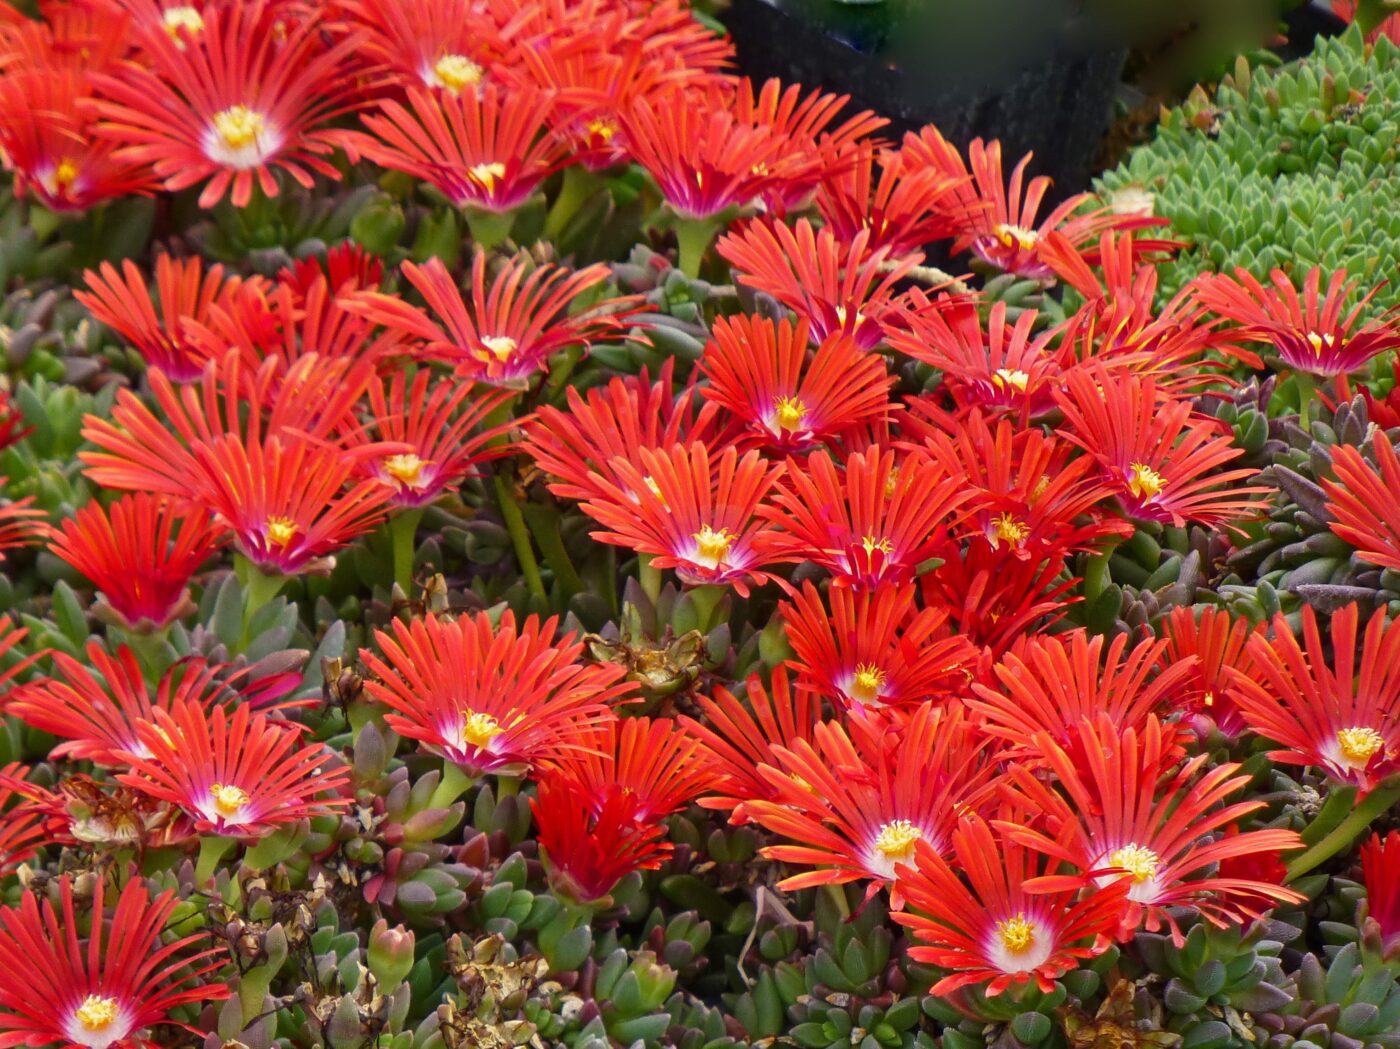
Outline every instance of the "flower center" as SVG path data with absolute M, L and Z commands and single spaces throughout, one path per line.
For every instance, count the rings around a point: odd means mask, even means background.
M 617 130 L 616 126 L 610 121 L 603 118 L 593 118 L 585 127 L 591 141 L 595 140 L 605 145 L 611 142 Z
M 1145 464 L 1140 462 L 1131 464 L 1128 482 L 1129 489 L 1135 497 L 1146 500 L 1156 497 L 1164 489 L 1166 482 L 1163 476 Z
M 394 479 L 407 486 L 412 486 L 420 480 L 423 469 L 427 464 L 416 455 L 410 453 L 406 454 L 398 454 L 387 457 L 384 463 L 384 468 Z
M 1004 512 L 993 519 L 993 529 L 996 540 L 1014 545 L 1021 545 L 1030 534 L 1029 526 L 1016 518 L 1008 512 Z
M 851 691 L 854 698 L 866 704 L 878 698 L 880 689 L 885 683 L 887 679 L 886 673 L 874 664 L 858 664 L 853 679 Z
M 1022 912 L 1013 917 L 1002 921 L 996 925 L 995 930 L 1006 950 L 1014 954 L 1024 953 L 1035 944 L 1035 929 L 1031 922 L 1027 920 Z
M 706 524 L 693 537 L 697 544 L 697 560 L 708 563 L 712 567 L 717 567 L 728 558 L 734 537 L 726 527 L 716 530 Z
M 494 737 L 505 731 L 495 717 L 488 714 L 468 711 L 460 730 L 461 737 L 464 743 L 478 749 L 486 747 Z
M 214 128 L 226 146 L 231 149 L 241 150 L 254 145 L 266 129 L 266 120 L 262 115 L 242 104 L 238 104 L 215 114 L 213 120 Z
M 1337 732 L 1337 744 L 1342 755 L 1347 761 L 1363 766 L 1384 747 L 1384 738 L 1373 728 L 1357 726 L 1342 729 Z
M 1134 844 L 1128 844 L 1110 853 L 1107 859 L 1110 866 L 1125 869 L 1135 884 L 1143 883 L 1156 875 L 1160 861 L 1158 855 L 1150 849 Z
M 292 541 L 297 532 L 297 527 L 295 522 L 288 517 L 269 517 L 265 527 L 265 532 L 268 542 L 274 545 L 284 547 Z
M 489 192 L 494 189 L 496 181 L 505 177 L 506 171 L 504 164 L 496 162 L 477 164 L 468 169 L 468 176 Z
M 96 1033 L 104 1031 L 116 1021 L 118 1014 L 118 1004 L 115 998 L 89 994 L 75 1012 L 75 1017 L 85 1030 Z
M 779 397 L 775 403 L 775 420 L 777 425 L 781 430 L 792 432 L 799 430 L 802 426 L 802 421 L 809 411 L 801 399 L 795 397 Z
M 1029 380 L 1029 375 L 1026 371 L 1001 368 L 996 370 L 993 376 L 994 384 L 1003 389 L 1010 387 L 1021 393 L 1026 391 Z
M 907 862 L 913 855 L 915 843 L 923 838 L 923 833 L 908 820 L 900 819 L 883 824 L 875 841 L 875 849 L 890 862 Z
M 202 31 L 204 27 L 204 21 L 198 9 L 192 6 L 183 5 L 167 8 L 163 13 L 162 20 L 164 29 L 174 40 L 179 41 L 181 30 L 193 35 Z
M 1034 249 L 1038 241 L 1038 232 L 1024 227 L 1012 224 L 998 224 L 994 229 L 994 233 L 998 241 L 1007 249 L 1016 248 L 1027 251 Z
M 518 347 L 517 341 L 508 336 L 493 336 L 483 338 L 481 341 L 484 348 L 501 363 L 507 362 Z
M 55 168 L 52 177 L 53 184 L 60 190 L 65 190 L 77 180 L 79 174 L 79 170 L 75 162 L 70 157 L 63 157 Z
M 1333 348 L 1335 341 L 1334 335 L 1330 333 L 1320 334 L 1314 331 L 1308 333 L 1307 340 L 1316 355 L 1321 356 L 1325 347 L 1328 351 Z
M 886 538 L 867 534 L 862 540 L 862 546 L 867 556 L 872 556 L 877 551 L 887 556 L 893 553 L 893 544 Z
M 211 785 L 210 792 L 216 809 L 221 816 L 230 817 L 237 815 L 251 800 L 248 794 L 236 785 L 216 784 Z
M 460 92 L 464 87 L 477 84 L 483 79 L 483 68 L 462 54 L 448 53 L 439 58 L 432 69 L 432 80 L 436 81 L 435 86 L 441 86 L 454 93 Z

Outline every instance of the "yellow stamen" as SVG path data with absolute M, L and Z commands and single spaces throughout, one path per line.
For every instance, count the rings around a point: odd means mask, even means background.
M 601 118 L 594 118 L 587 123 L 586 129 L 590 138 L 598 140 L 603 144 L 609 144 L 617 131 L 616 125 L 607 119 Z
M 234 785 L 216 784 L 211 785 L 210 791 L 213 798 L 215 809 L 222 815 L 228 817 L 236 815 L 251 799 L 245 791 Z
M 79 170 L 75 162 L 70 158 L 64 157 L 56 167 L 52 175 L 52 180 L 55 186 L 60 189 L 66 189 L 74 183 L 78 177 Z
M 410 486 L 416 484 L 420 479 L 423 469 L 428 464 L 416 455 L 410 453 L 393 455 L 386 458 L 384 465 L 385 471 L 402 484 Z
M 216 114 L 213 119 L 214 127 L 226 146 L 234 150 L 244 149 L 254 144 L 266 129 L 266 120 L 262 115 L 242 104 L 237 104 Z
M 778 397 L 775 403 L 775 420 L 779 429 L 791 432 L 801 429 L 803 419 L 808 414 L 808 409 L 800 398 L 795 397 Z
M 1003 945 L 1007 951 L 1016 954 L 1024 952 L 1035 944 L 1035 930 L 1033 925 L 1025 918 L 1024 914 L 1017 914 L 1015 917 L 1001 921 L 996 925 L 995 930 L 1001 938 Z
M 433 67 L 433 77 L 439 86 L 443 87 L 455 94 L 467 86 L 480 83 L 483 76 L 483 68 L 462 54 L 448 53 L 439 58 Z
M 728 557 L 734 537 L 726 528 L 715 530 L 706 524 L 701 530 L 693 535 L 698 546 L 697 557 L 700 561 L 709 562 L 716 568 Z
M 994 384 L 1003 389 L 1010 387 L 1021 393 L 1026 391 L 1030 376 L 1024 371 L 1001 368 L 996 370 L 993 376 Z
M 915 843 L 923 838 L 923 833 L 908 820 L 898 819 L 882 825 L 874 845 L 875 849 L 883 856 L 892 862 L 907 862 L 913 855 Z
M 1134 844 L 1128 844 L 1110 853 L 1108 857 L 1108 865 L 1125 869 L 1134 883 L 1142 883 L 1156 875 L 1160 862 L 1158 855 L 1150 849 Z
M 162 20 L 164 29 L 172 38 L 178 42 L 182 30 L 192 35 L 201 32 L 204 27 L 204 21 L 198 9 L 192 6 L 183 5 L 167 8 L 163 13 Z
M 851 690 L 853 697 L 863 703 L 868 703 L 877 699 L 881 688 L 885 684 L 887 677 L 884 671 L 873 664 L 858 664 L 855 672 Z
M 1203 705 L 1208 708 L 1213 707 L 1215 700 L 1213 692 L 1207 691 L 1203 697 Z
M 268 542 L 274 545 L 284 547 L 292 541 L 297 532 L 297 524 L 288 517 L 273 517 L 268 519 L 264 529 Z
M 504 732 L 497 719 L 489 714 L 468 711 L 460 730 L 463 743 L 478 748 L 484 748 L 496 736 Z
M 1364 765 L 1385 746 L 1384 738 L 1373 728 L 1357 726 L 1342 729 L 1337 732 L 1337 744 L 1342 755 L 1347 761 L 1360 765 Z
M 893 544 L 886 538 L 867 535 L 862 540 L 863 549 L 868 556 L 872 556 L 876 551 L 889 556 L 893 551 Z
M 105 1030 L 116 1021 L 118 1013 L 118 1004 L 115 998 L 89 994 L 75 1012 L 75 1016 L 82 1027 L 91 1032 L 100 1032 Z
M 492 336 L 481 339 L 483 347 L 501 363 L 505 363 L 518 348 L 518 342 L 509 336 Z
M 1019 545 L 1024 542 L 1030 533 L 1030 527 L 1007 512 L 1001 514 L 993 519 L 994 537 L 998 541 L 1014 545 Z
M 1143 463 L 1133 463 L 1130 467 L 1130 475 L 1128 481 L 1128 486 L 1133 495 L 1140 499 L 1150 499 L 1159 495 L 1166 485 L 1165 479 L 1158 473 Z
M 489 192 L 493 189 L 497 180 L 505 178 L 506 170 L 504 164 L 497 162 L 477 164 L 468 169 L 468 176 Z
M 1333 348 L 1335 341 L 1334 335 L 1330 334 L 1320 334 L 1316 332 L 1309 332 L 1307 336 L 1307 341 L 1311 346 L 1315 354 L 1319 356 L 1323 353 L 1324 347 L 1329 350 Z
M 994 229 L 994 233 L 999 242 L 1006 248 L 1019 248 L 1026 251 L 1034 249 L 1038 241 L 1038 232 L 1024 227 L 1012 224 L 998 224 Z

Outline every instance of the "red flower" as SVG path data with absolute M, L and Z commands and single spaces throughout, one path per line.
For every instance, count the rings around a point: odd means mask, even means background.
M 598 263 L 574 272 L 551 264 L 536 265 L 519 256 L 498 269 L 488 291 L 486 278 L 487 254 L 478 251 L 473 262 L 470 307 L 441 260 L 434 258 L 421 267 L 406 261 L 401 269 L 408 282 L 424 296 L 430 315 L 395 296 L 374 292 L 357 292 L 346 298 L 344 307 L 405 336 L 426 341 L 423 354 L 455 365 L 466 377 L 499 385 L 523 387 L 552 354 L 569 346 L 622 333 L 633 300 L 611 299 L 606 312 L 599 308 L 569 314 L 571 303 L 609 277 L 608 267 Z
M 24 415 L 7 390 L 0 389 L 0 451 L 13 446 L 33 432 L 33 427 L 25 425 Z
M 47 516 L 43 510 L 33 506 L 34 497 L 30 496 L 17 500 L 0 502 L 0 564 L 4 559 L 4 551 L 18 548 L 45 539 L 52 531 L 46 520 Z M 0 475 L 0 492 L 2 492 L 8 480 L 4 475 Z
M 1333 614 L 1325 642 L 1311 605 L 1302 609 L 1303 646 L 1282 615 L 1275 617 L 1272 641 L 1259 633 L 1249 637 L 1247 651 L 1258 669 L 1254 678 L 1233 674 L 1233 696 L 1251 730 L 1283 746 L 1269 754 L 1276 761 L 1319 768 L 1331 778 L 1368 792 L 1382 779 L 1400 769 L 1400 620 L 1387 623 L 1384 608 L 1371 616 L 1365 629 L 1358 666 L 1356 641 L 1359 607 L 1353 603 Z
M 277 168 L 308 189 L 316 173 L 337 180 L 340 171 L 327 160 L 341 134 L 324 126 L 347 109 L 345 63 L 357 43 L 352 37 L 328 48 L 322 46 L 318 21 L 313 18 L 281 18 L 269 0 L 252 0 L 248 3 L 211 6 L 202 11 L 199 32 L 171 34 L 151 27 L 140 36 L 151 66 L 128 62 L 115 74 L 95 78 L 102 96 L 93 105 L 102 120 L 97 130 L 120 145 L 113 155 L 119 160 L 151 165 L 169 192 L 209 180 L 198 201 L 202 208 L 212 207 L 231 190 L 234 207 L 243 207 L 251 200 L 254 184 L 267 196 L 278 196 Z
M 555 643 L 557 620 L 529 616 L 518 630 L 514 615 L 508 610 L 494 629 L 486 612 L 448 622 L 431 614 L 408 625 L 395 619 L 392 634 L 376 630 L 375 638 L 384 658 L 362 649 L 361 658 L 379 680 L 366 683 L 371 696 L 392 709 L 385 717 L 390 727 L 475 776 L 485 773 L 521 775 L 543 758 L 584 745 L 589 727 L 614 717 L 609 705 L 625 701 L 635 686 L 622 680 L 625 671 L 614 664 L 580 665 L 582 646 L 571 633 Z
M 1189 907 L 1213 925 L 1242 924 L 1266 913 L 1281 903 L 1301 903 L 1304 896 L 1273 883 L 1212 875 L 1210 871 L 1224 860 L 1261 851 L 1299 849 L 1302 840 L 1291 830 L 1263 829 L 1212 838 L 1266 804 L 1260 799 L 1224 804 L 1251 780 L 1236 763 L 1220 763 L 1201 773 L 1209 756 L 1201 753 L 1178 768 L 1179 750 L 1156 717 L 1149 715 L 1142 730 L 1115 726 L 1105 714 L 1095 722 L 1082 722 L 1074 730 L 1073 757 L 1043 732 L 1033 738 L 1060 791 L 1022 765 L 1007 766 L 1018 800 L 1047 820 L 1044 829 L 999 822 L 1009 839 L 1078 869 L 1079 875 L 1036 878 L 1029 888 L 1056 892 L 1128 881 L 1128 904 L 1117 936 L 1127 940 L 1140 925 L 1153 933 L 1166 924 L 1178 946 L 1184 939 L 1170 908 Z
M 453 96 L 465 88 L 478 85 L 486 75 L 485 67 L 504 45 L 496 38 L 489 20 L 481 18 L 477 5 L 468 0 L 335 0 L 350 27 L 363 32 L 358 48 L 370 65 L 388 70 L 399 85 L 437 88 Z
M 1333 532 L 1357 548 L 1357 558 L 1390 569 L 1400 570 L 1400 494 L 1400 459 L 1385 432 L 1375 431 L 1370 440 L 1376 466 L 1367 462 L 1360 449 L 1347 445 L 1332 448 L 1332 467 L 1338 481 L 1323 478 L 1322 485 L 1329 499 L 1326 508 L 1333 519 L 1329 524 Z
M 1195 283 L 1196 298 L 1202 305 L 1240 327 L 1235 334 L 1249 341 L 1271 344 L 1285 364 L 1294 370 L 1328 377 L 1355 372 L 1377 355 L 1400 347 L 1400 328 L 1386 316 L 1357 327 L 1360 316 L 1381 285 L 1361 297 L 1343 316 L 1343 308 L 1354 287 L 1343 268 L 1331 273 L 1325 293 L 1320 289 L 1321 269 L 1315 266 L 1305 276 L 1300 295 L 1292 280 L 1279 268 L 1271 272 L 1272 287 L 1266 287 L 1242 267 L 1231 277 L 1221 274 L 1203 274 Z
M 300 307 L 313 308 L 312 301 L 323 281 L 329 294 L 329 299 L 332 303 L 340 296 L 359 290 L 378 290 L 382 284 L 384 264 L 382 259 L 351 240 L 346 240 L 326 250 L 324 258 L 314 255 L 296 260 L 278 272 L 278 282 L 291 288 Z
M 1374 924 L 1380 937 L 1383 954 L 1393 957 L 1400 952 L 1400 832 L 1392 831 L 1383 838 L 1379 832 L 1374 832 L 1360 850 L 1362 882 L 1366 889 L 1366 925 Z
M 1264 624 L 1250 624 L 1246 619 L 1233 619 L 1226 610 L 1215 608 L 1174 608 L 1162 621 L 1162 632 L 1167 644 L 1164 658 L 1167 665 L 1189 661 L 1192 669 L 1175 693 L 1175 705 L 1189 713 L 1193 726 L 1204 736 L 1212 725 L 1230 740 L 1237 739 L 1247 726 L 1234 696 L 1234 682 L 1238 676 L 1260 681 L 1257 665 L 1247 650 L 1249 638 L 1264 631 Z
M 755 449 L 740 458 L 736 447 L 727 447 L 714 462 L 705 444 L 696 442 L 659 451 L 639 449 L 640 469 L 621 457 L 610 465 L 620 484 L 607 486 L 607 494 L 590 500 L 581 507 L 606 530 L 590 533 L 600 541 L 650 555 L 655 568 L 674 568 L 682 581 L 690 585 L 729 585 L 745 597 L 750 583 L 762 585 L 772 577 L 763 568 L 779 560 L 780 538 L 758 518 L 761 507 L 784 468 L 766 464 Z
M 964 521 L 973 495 L 959 477 L 948 477 L 939 466 L 918 452 L 898 459 L 893 451 L 873 447 L 866 453 L 854 453 L 845 461 L 843 473 L 824 450 L 816 452 L 807 460 L 806 469 L 791 471 L 788 486 L 779 490 L 765 516 L 785 528 L 784 549 L 792 556 L 814 561 L 834 574 L 836 585 L 869 588 L 909 581 L 947 541 L 950 529 Z
M 719 405 L 709 401 L 701 406 L 692 383 L 677 395 L 673 393 L 674 357 L 663 362 L 658 381 L 649 384 L 645 368 L 639 377 L 613 377 L 606 387 L 592 387 L 583 395 L 571 384 L 566 390 L 568 411 L 542 404 L 527 429 L 525 447 L 538 469 L 560 480 L 549 482 L 550 491 L 562 498 L 581 500 L 609 497 L 610 487 L 622 483 L 609 464 L 618 457 L 644 471 L 640 456 L 642 448 L 658 453 L 673 446 L 698 441 L 711 442 Z
M 552 93 L 524 84 L 505 89 L 488 82 L 480 86 L 465 84 L 457 94 L 409 88 L 407 107 L 392 98 L 380 99 L 377 112 L 362 114 L 361 121 L 371 134 L 353 133 L 345 138 L 352 157 L 363 156 L 379 166 L 404 172 L 435 187 L 457 207 L 471 206 L 490 212 L 508 212 L 522 205 L 562 162 L 562 145 L 548 133 L 548 121 L 556 99 Z
M 931 698 L 947 698 L 964 685 L 978 652 L 963 637 L 948 634 L 946 613 L 936 609 L 915 609 L 913 587 L 883 586 L 863 592 L 833 585 L 827 594 L 831 609 L 827 614 L 818 589 L 808 580 L 790 603 L 780 606 L 795 657 L 789 664 L 797 673 L 799 686 L 837 700 L 841 707 L 857 710 L 915 706 Z
M 173 1009 L 189 1004 L 222 1000 L 230 996 L 227 984 L 202 982 L 225 964 L 226 954 L 220 946 L 192 953 L 188 949 L 206 936 L 201 932 L 163 944 L 162 936 L 180 900 L 169 890 L 152 899 L 142 878 L 129 878 L 119 896 L 110 923 L 105 920 L 106 880 L 100 873 L 95 880 L 89 937 L 80 942 L 72 879 L 66 874 L 57 880 L 60 907 L 34 893 L 23 893 L 18 906 L 0 908 L 0 1040 L 8 1045 L 157 1049 L 158 1044 L 140 1033 L 156 1024 L 174 1024 L 198 1036 L 196 1029 L 170 1017 Z
M 222 543 L 222 533 L 205 514 L 197 511 L 187 515 L 165 497 L 143 493 L 120 498 L 106 511 L 97 500 L 89 502 L 51 534 L 49 550 L 87 577 L 102 595 L 102 610 L 109 610 L 119 624 L 133 630 L 159 630 L 192 609 L 187 586 L 192 576 Z
M 858 232 L 849 242 L 838 240 L 829 228 L 818 231 L 803 217 L 792 228 L 774 220 L 754 220 L 723 236 L 718 243 L 719 254 L 732 264 L 737 279 L 755 290 L 771 295 L 808 322 L 812 338 L 819 342 L 839 333 L 849 336 L 863 351 L 875 348 L 885 336 L 880 321 L 888 314 L 899 282 L 921 258 L 918 254 L 892 260 L 887 248 L 871 248 L 869 231 Z
M 156 799 L 179 807 L 194 823 L 199 833 L 246 839 L 262 837 L 289 823 L 330 814 L 353 802 L 349 797 L 320 798 L 316 795 L 340 790 L 349 780 L 349 769 L 335 764 L 331 750 L 304 737 L 301 727 L 274 721 L 242 704 L 229 710 L 218 704 L 209 709 L 198 702 L 175 703 L 170 711 L 154 707 L 150 721 L 137 723 L 136 729 L 143 751 L 124 754 L 133 771 L 119 775 L 118 780 Z
M 935 710 L 930 703 L 917 709 L 890 748 L 870 733 L 858 733 L 859 748 L 841 726 L 830 722 L 817 725 L 812 744 L 797 739 L 790 748 L 774 746 L 780 767 L 760 766 L 759 770 L 775 792 L 775 799 L 744 802 L 743 814 L 775 834 L 798 843 L 770 846 L 762 851 L 769 858 L 812 869 L 783 879 L 778 888 L 789 890 L 868 879 L 868 896 L 895 880 L 897 863 L 918 869 L 914 845 L 923 839 L 939 854 L 950 848 L 952 831 L 960 814 L 975 805 L 989 769 L 977 757 L 986 747 L 957 708 Z M 899 906 L 898 884 L 891 893 L 895 907 Z
M 0 708 L 6 694 L 5 687 L 16 681 L 30 667 L 49 652 L 46 648 L 22 657 L 19 654 L 19 648 L 28 634 L 27 628 L 18 626 L 8 616 L 0 616 Z M 15 658 L 10 658 L 12 651 Z
M 808 326 L 806 320 L 778 322 L 742 314 L 716 320 L 700 366 L 708 381 L 701 394 L 729 413 L 747 429 L 743 443 L 778 453 L 800 452 L 831 439 L 850 428 L 883 419 L 887 411 L 890 382 L 883 357 L 861 352 L 851 340 L 839 334 L 822 342 L 808 360 Z
M 428 370 L 419 370 L 410 387 L 406 373 L 398 370 L 387 383 L 374 382 L 369 388 L 370 418 L 343 434 L 363 474 L 383 484 L 389 492 L 391 507 L 417 507 L 427 505 L 477 471 L 480 464 L 513 452 L 506 437 L 513 424 L 508 422 L 486 429 L 479 429 L 495 410 L 515 396 L 510 391 L 476 388 L 469 382 L 442 380 L 429 385 L 433 377 Z M 384 448 L 384 454 L 371 457 L 366 454 L 371 448 Z
M 896 869 L 896 885 L 911 909 L 893 914 L 895 920 L 910 929 L 915 944 L 908 953 L 916 960 L 952 970 L 931 989 L 940 997 L 972 984 L 986 984 L 984 993 L 992 997 L 1034 982 L 1042 993 L 1052 993 L 1055 980 L 1078 966 L 1081 960 L 1098 956 L 1111 944 L 1128 891 L 1125 880 L 1096 889 L 1081 899 L 1073 889 L 1033 894 L 1025 886 L 1046 871 L 1045 859 L 992 829 L 977 814 L 968 814 L 952 832 L 951 863 L 925 840 L 915 846 L 916 867 Z
M 42 813 L 28 799 L 30 790 L 23 782 L 30 770 L 16 762 L 11 762 L 0 768 L 0 878 L 7 878 L 33 857 L 39 847 L 48 843 L 49 837 Z
M 1183 527 L 1188 520 L 1212 526 L 1260 514 L 1264 505 L 1257 496 L 1269 490 L 1257 487 L 1229 487 L 1254 474 L 1250 468 L 1213 472 L 1243 454 L 1221 423 L 1195 415 L 1190 403 L 1161 396 L 1153 379 L 1079 368 L 1068 376 L 1068 389 L 1055 395 L 1066 419 L 1061 434 L 1098 461 L 1104 482 L 1114 490 L 1128 517 Z
M 76 290 L 73 296 L 89 310 L 95 319 L 114 330 L 140 353 L 150 367 L 159 368 L 173 382 L 192 382 L 201 376 L 207 358 L 191 336 L 190 323 L 205 324 L 214 306 L 229 303 L 244 283 L 236 275 L 225 280 L 222 265 L 211 266 L 206 274 L 198 257 L 178 261 L 164 253 L 156 260 L 155 271 L 159 316 L 142 272 L 129 260 L 123 260 L 121 274 L 110 262 L 103 262 L 97 271 L 89 270 L 83 275 L 88 291 Z
M 680 721 L 691 734 L 702 740 L 724 780 L 715 794 L 699 799 L 701 807 L 732 812 L 731 823 L 745 823 L 743 804 L 754 799 L 776 800 L 778 792 L 759 771 L 760 765 L 778 766 L 775 747 L 792 748 L 798 740 L 812 742 L 816 725 L 821 723 L 822 701 L 819 694 L 790 688 L 788 673 L 781 665 L 773 671 L 771 686 L 766 690 L 758 673 L 750 674 L 746 684 L 747 703 L 721 686 L 715 686 L 713 698 L 695 697 L 705 716 L 704 723 L 683 715 Z

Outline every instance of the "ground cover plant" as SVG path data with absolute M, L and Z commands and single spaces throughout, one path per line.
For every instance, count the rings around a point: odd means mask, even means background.
M 763 1046 L 1359 1049 L 1400 1043 L 1400 408 L 1389 267 L 1354 264 L 1387 220 L 1345 229 L 1343 255 L 1240 249 L 1216 266 L 1209 230 L 1168 224 L 1199 204 L 1173 178 L 1049 205 L 1045 181 L 990 141 L 955 149 L 932 127 L 893 141 L 880 118 L 794 85 L 732 78 L 727 40 L 679 0 L 54 0 L 26 13 L 0 5 L 0 148 L 13 181 L 0 198 L 0 553 L 0 1047 L 242 1047 Z M 1288 72 L 1238 71 L 1221 99 L 1309 98 L 1320 69 L 1363 70 L 1290 141 L 1382 154 L 1396 49 L 1355 29 Z M 1198 95 L 1124 171 L 1160 163 L 1205 113 Z

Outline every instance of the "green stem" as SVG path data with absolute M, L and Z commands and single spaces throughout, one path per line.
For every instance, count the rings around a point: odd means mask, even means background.
M 510 486 L 500 472 L 493 477 L 501 513 L 510 535 L 516 556 L 530 592 L 542 600 L 548 599 L 531 542 L 530 535 L 519 506 L 510 490 Z
M 820 890 L 827 895 L 844 921 L 849 920 L 851 913 L 844 884 L 828 884 L 821 885 Z
M 449 807 L 475 784 L 476 778 L 467 775 L 458 765 L 450 761 L 444 761 L 442 778 L 429 800 L 428 808 L 433 809 Z
M 678 266 L 686 276 L 696 280 L 699 276 L 704 256 L 720 226 L 714 218 L 700 219 L 683 218 L 678 220 L 676 227 L 678 246 Z
M 250 632 L 251 624 L 257 612 L 277 595 L 288 578 L 280 574 L 267 574 L 241 554 L 235 554 L 235 572 L 242 585 L 244 601 L 242 627 L 239 646 L 240 651 L 246 649 L 251 640 Z
M 202 886 L 211 880 L 220 862 L 236 843 L 234 839 L 213 835 L 207 835 L 200 838 L 200 850 L 196 865 L 195 876 L 197 886 Z
M 497 775 L 496 801 L 505 797 L 518 795 L 521 784 L 521 777 L 508 775 Z
M 653 559 L 652 555 L 638 554 L 639 580 L 644 592 L 654 607 L 658 604 L 662 587 L 662 571 L 652 564 Z
M 417 529 L 424 512 L 422 507 L 402 510 L 388 521 L 388 525 L 393 557 L 394 582 L 402 589 L 405 597 L 412 597 L 411 590 L 413 579 L 413 563 L 416 546 L 415 542 Z
M 1308 873 L 1324 862 L 1348 847 L 1369 827 L 1373 820 L 1386 811 L 1400 799 L 1400 785 L 1376 788 L 1363 798 L 1343 821 L 1318 842 L 1288 863 L 1286 880 L 1292 881 Z
M 560 532 L 558 514 L 551 508 L 528 502 L 521 508 L 531 534 L 552 571 L 555 582 L 564 590 L 565 600 L 586 589 L 569 556 Z
M 700 585 L 690 589 L 689 596 L 696 611 L 700 632 L 707 635 L 718 624 L 714 622 L 716 610 L 728 592 L 725 587 L 710 585 Z
M 158 676 L 162 668 L 164 648 L 169 632 L 169 626 L 145 633 L 136 630 L 123 632 L 124 641 L 138 657 L 138 661 L 153 675 Z
M 560 190 L 546 218 L 543 230 L 543 240 L 556 241 L 582 206 L 595 194 L 602 184 L 602 180 L 582 165 L 574 164 L 564 170 Z
M 513 212 L 493 212 L 469 206 L 466 210 L 466 219 L 475 245 L 486 252 L 492 250 L 505 240 L 511 229 L 515 217 Z
M 1316 380 L 1312 375 L 1298 370 L 1294 375 L 1299 401 L 1299 426 L 1305 433 L 1310 432 L 1310 416 L 1313 398 L 1316 387 Z

